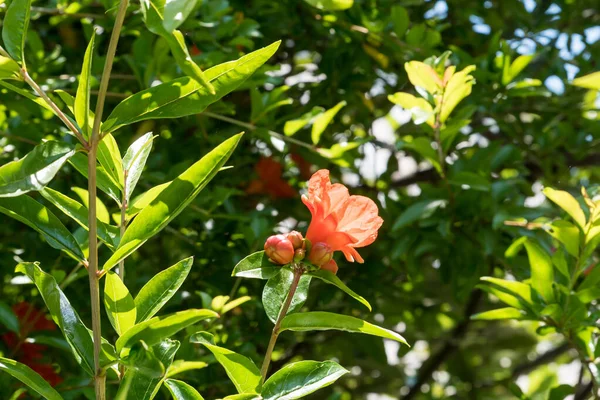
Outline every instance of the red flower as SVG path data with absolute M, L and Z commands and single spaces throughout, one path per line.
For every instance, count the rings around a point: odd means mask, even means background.
M 282 177 L 283 168 L 281 164 L 271 158 L 263 158 L 256 164 L 255 169 L 260 179 L 252 181 L 246 191 L 249 194 L 268 194 L 275 198 L 292 198 L 296 196 L 296 192 Z
M 319 170 L 310 179 L 308 185 L 308 195 L 302 196 L 302 200 L 311 213 L 312 217 L 306 237 L 312 243 L 322 242 L 328 244 L 333 251 L 341 251 L 349 261 L 365 262 L 356 249 L 373 243 L 377 236 L 377 232 L 384 220 L 378 216 L 378 206 L 369 198 L 362 196 L 350 196 L 347 188 L 341 184 L 331 184 L 328 170 Z
M 1 337 L 9 349 L 14 359 L 28 366 L 39 374 L 48 382 L 53 386 L 55 386 L 62 382 L 62 378 L 56 373 L 54 368 L 51 364 L 47 364 L 40 362 L 44 357 L 44 352 L 48 347 L 26 341 L 29 335 L 34 332 L 48 330 L 56 330 L 56 326 L 53 321 L 47 318 L 46 314 L 38 310 L 29 303 L 25 302 L 21 302 L 13 306 L 13 310 L 19 321 L 19 334 L 12 332 L 5 333 Z

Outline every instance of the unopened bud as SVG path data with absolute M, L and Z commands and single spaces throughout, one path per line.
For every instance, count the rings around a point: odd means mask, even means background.
M 280 235 L 274 235 L 269 237 L 265 243 L 264 248 L 266 254 L 270 260 L 277 264 L 284 265 L 288 264 L 292 262 L 294 258 L 294 248 L 291 242 L 283 235 L 279 234 Z
M 296 249 L 294 255 L 294 261 L 297 262 L 301 261 L 305 258 L 306 252 L 304 249 L 300 248 L 298 249 Z
M 336 274 L 338 270 L 338 266 L 335 260 L 331 259 L 329 262 L 321 266 L 321 269 L 326 270 L 331 272 L 335 275 Z
M 295 250 L 296 249 L 304 248 L 304 239 L 301 233 L 297 231 L 294 231 L 290 232 L 286 235 L 287 239 L 291 242 Z
M 309 254 L 309 261 L 313 264 L 317 266 L 321 266 L 329 262 L 332 258 L 333 252 L 330 246 L 325 243 L 321 242 L 316 242 L 318 243 L 313 244 Z

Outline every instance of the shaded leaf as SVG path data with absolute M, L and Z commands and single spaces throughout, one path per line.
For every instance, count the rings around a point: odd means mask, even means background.
M 24 55 L 25 41 L 27 34 L 30 16 L 31 0 L 13 0 L 8 6 L 3 20 L 2 39 L 7 51 L 15 61 L 20 61 L 24 66 Z
M 280 273 L 275 275 L 268 280 L 263 290 L 262 297 L 262 301 L 266 314 L 272 322 L 276 321 L 287 298 L 294 278 L 294 273 L 289 269 L 285 268 L 281 268 Z M 299 282 L 295 293 L 287 313 L 290 314 L 300 310 L 306 301 L 311 280 L 311 276 L 303 274 Z
M 48 382 L 36 372 L 26 365 L 11 359 L 0 357 L 0 370 L 1 370 L 11 375 L 23 383 L 29 388 L 49 400 L 62 400 L 63 398 Z
M 74 104 L 74 111 L 75 119 L 80 128 L 84 138 L 90 138 L 93 123 L 93 119 L 90 119 L 90 104 L 91 90 L 90 86 L 92 61 L 95 37 L 95 31 L 93 31 L 90 41 L 85 52 L 81 73 L 79 77 L 79 82 L 76 93 Z

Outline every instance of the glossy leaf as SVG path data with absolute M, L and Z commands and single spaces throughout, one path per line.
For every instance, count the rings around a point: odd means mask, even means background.
M 296 331 L 329 330 L 338 330 L 350 332 L 367 334 L 393 340 L 408 345 L 404 338 L 397 333 L 354 317 L 327 312 L 306 312 L 286 315 L 281 324 L 281 331 L 287 330 Z
M 361 296 L 356 293 L 347 286 L 346 286 L 344 282 L 339 279 L 336 275 L 329 271 L 321 269 L 317 270 L 318 271 L 309 272 L 309 275 L 318 278 L 327 283 L 333 285 L 337 287 L 358 301 L 369 309 L 369 311 L 373 311 L 368 301 Z
M 61 142 L 53 141 L 47 141 L 37 146 L 30 152 L 21 159 L 4 164 L 0 168 L 0 197 L 10 197 L 19 196 L 30 191 L 40 190 L 47 185 L 51 181 L 61 168 L 64 163 L 75 153 L 73 148 Z
M 40 191 L 40 192 L 45 199 L 50 202 L 65 214 L 74 220 L 85 229 L 88 230 L 88 208 L 77 201 L 53 189 L 47 187 Z M 119 238 L 119 230 L 117 227 L 106 224 L 98 220 L 97 225 L 97 231 L 99 239 L 102 240 L 113 252 L 118 244 Z
M 137 309 L 137 322 L 139 323 L 147 320 L 155 315 L 169 299 L 173 297 L 188 275 L 193 264 L 193 257 L 189 257 L 164 270 L 157 274 L 144 285 L 138 294 L 135 299 L 135 306 Z
M 261 382 L 261 375 L 259 370 L 251 359 L 227 349 L 214 344 L 214 339 L 211 334 L 204 332 L 199 332 L 191 336 L 190 341 L 194 343 L 199 343 L 205 346 L 214 356 L 217 361 L 222 365 L 230 379 L 238 391 L 238 393 L 255 393 L 260 392 Z
M 79 77 L 79 82 L 76 93 L 74 104 L 74 111 L 75 119 L 81 130 L 84 138 L 89 138 L 91 135 L 93 120 L 89 118 L 91 87 L 90 83 L 91 77 L 92 59 L 94 50 L 95 30 L 92 34 L 91 38 L 85 53 L 81 73 Z
M 119 206 L 121 202 L 120 188 L 116 182 L 111 177 L 101 165 L 97 165 L 96 169 L 97 175 L 97 187 L 112 198 Z M 69 163 L 87 179 L 88 177 L 88 161 L 86 155 L 77 152 L 74 156 L 69 159 Z
M 284 367 L 271 376 L 264 384 L 261 394 L 265 400 L 289 400 L 302 398 L 320 389 L 332 384 L 338 379 L 349 372 L 338 364 L 332 361 L 319 362 L 315 361 L 301 361 L 295 363 L 289 364 Z
M 54 321 L 59 327 L 70 346 L 77 361 L 81 366 L 90 376 L 94 376 L 93 340 L 89 330 L 83 323 L 75 310 L 67 298 L 59 287 L 54 277 L 42 271 L 38 263 L 21 263 L 16 267 L 16 272 L 24 273 L 31 279 L 38 289 Z
M 193 370 L 202 369 L 208 366 L 207 362 L 199 361 L 194 361 L 176 360 L 170 366 L 167 371 L 166 377 L 172 377 L 184 372 Z
M 34 391 L 48 400 L 62 400 L 63 398 L 43 377 L 26 365 L 11 359 L 0 357 L 0 370 L 6 372 L 26 385 L 26 386 Z
M 170 0 L 165 3 L 164 9 L 163 20 L 163 24 L 164 28 L 168 31 L 172 31 L 180 26 L 187 18 L 196 5 L 197 1 L 195 0 Z
M 311 138 L 314 145 L 318 144 L 320 140 L 321 136 L 327 127 L 331 122 L 338 112 L 347 104 L 346 101 L 341 101 L 332 108 L 328 110 L 314 118 L 311 133 Z
M 111 271 L 105 276 L 104 297 L 104 303 L 108 318 L 117 333 L 121 335 L 135 325 L 136 319 L 136 305 L 127 288 L 117 274 Z
M 490 286 L 500 293 L 493 292 L 499 299 L 507 304 L 507 305 L 521 309 L 533 309 L 534 307 L 533 295 L 531 286 L 527 284 L 519 282 L 506 280 L 490 277 L 482 277 L 481 280 L 486 282 L 493 286 Z M 485 285 L 483 288 L 487 290 Z
M 128 202 L 133 192 L 142 173 L 148 157 L 152 148 L 153 138 L 154 138 L 151 132 L 150 132 L 143 135 L 134 142 L 128 149 L 123 159 L 123 168 L 126 172 L 125 189 L 125 197 Z
M 181 330 L 202 320 L 210 318 L 219 318 L 218 314 L 210 310 L 202 309 L 189 309 L 189 310 L 178 312 L 167 316 L 155 317 L 135 325 L 121 336 L 116 343 L 116 348 L 118 352 L 126 348 L 130 347 L 138 341 L 143 341 L 150 346 L 158 343 L 162 340 L 173 335 Z
M 580 235 L 580 231 L 578 227 L 570 222 L 562 220 L 558 220 L 551 223 L 548 228 L 547 232 L 564 245 L 568 253 L 575 257 L 579 257 Z
M 262 297 L 262 301 L 266 314 L 272 322 L 276 321 L 280 313 L 282 307 L 288 296 L 288 294 L 294 278 L 293 272 L 289 269 L 285 268 L 281 268 L 280 273 L 275 275 L 268 280 L 263 290 Z M 311 276 L 304 274 L 300 279 L 298 286 L 291 303 L 288 312 L 290 314 L 300 310 L 306 301 L 311 280 Z
M 328 11 L 336 11 L 345 10 L 353 6 L 354 0 L 303 0 L 312 6 L 321 10 Z
M 57 249 L 64 251 L 72 257 L 80 261 L 84 261 L 85 257 L 79 245 L 73 236 L 53 213 L 44 206 L 29 196 L 25 195 L 18 197 L 0 198 L 0 212 L 5 214 L 29 226 L 44 236 L 50 246 Z
M 13 60 L 4 56 L 0 56 L 0 80 L 4 79 L 8 79 L 21 80 L 20 71 L 20 66 Z
M 174 400 L 203 400 L 203 397 L 190 385 L 182 381 L 173 379 L 166 379 L 164 383 L 169 390 Z
M 516 308 L 508 307 L 488 311 L 476 314 L 471 316 L 471 319 L 476 320 L 496 320 L 511 319 L 520 320 L 533 319 L 527 317 L 522 311 Z
M 118 145 L 112 134 L 108 134 L 103 137 L 98 146 L 97 158 L 101 166 L 103 167 L 107 174 L 111 179 L 111 183 L 117 188 L 121 190 L 124 184 L 123 163 Z
M 171 182 L 165 182 L 167 183 L 160 184 L 137 196 L 131 201 L 129 202 L 126 216 L 128 220 L 132 218 L 137 215 L 140 211 L 154 201 L 158 196 Z
M 225 141 L 189 168 L 167 186 L 150 204 L 145 207 L 127 228 L 116 251 L 104 265 L 103 269 L 108 270 L 135 250 L 160 231 L 186 207 L 199 193 L 217 173 L 230 156 L 243 135 L 239 134 Z
M 27 34 L 30 16 L 31 0 L 13 0 L 9 5 L 4 16 L 3 20 L 2 39 L 7 51 L 15 61 L 20 61 L 24 66 L 24 55 L 25 41 Z
M 9 330 L 16 333 L 19 333 L 19 321 L 17 317 L 10 306 L 4 302 L 0 300 L 0 324 L 4 326 Z
M 115 400 L 125 400 L 129 399 L 142 400 L 150 400 L 154 398 L 158 392 L 164 380 L 164 376 L 160 377 L 148 374 L 147 372 L 128 368 L 123 379 L 116 395 Z M 179 348 L 179 342 L 167 339 L 151 347 L 154 357 L 163 365 L 163 371 L 168 369 L 171 364 L 176 353 Z
M 253 52 L 237 60 L 218 65 L 205 71 L 204 74 L 216 90 L 215 94 L 211 94 L 194 79 L 185 77 L 161 84 L 133 95 L 124 100 L 116 106 L 103 125 L 103 132 L 112 132 L 123 126 L 144 120 L 162 118 L 175 118 L 202 112 L 207 106 L 217 101 L 237 88 L 274 54 L 281 42 L 276 42 L 271 45 Z
M 564 210 L 564 211 L 568 213 L 582 230 L 585 230 L 586 222 L 585 214 L 584 213 L 576 199 L 569 193 L 565 191 L 552 189 L 553 188 L 545 188 L 543 192 L 545 196 Z
M 552 285 L 554 281 L 554 271 L 551 259 L 548 253 L 538 245 L 530 240 L 524 243 L 529 259 L 531 271 L 531 286 L 549 303 L 554 301 L 554 293 Z
M 98 196 L 96 199 L 96 215 L 98 221 L 106 224 L 110 224 L 110 215 L 106 206 Z M 89 194 L 88 190 L 80 187 L 71 187 L 71 189 L 79 198 L 85 207 L 89 209 Z
M 120 362 L 127 368 L 135 371 L 150 378 L 160 378 L 166 375 L 166 369 L 155 353 L 156 346 L 150 347 L 145 343 L 140 341 L 132 346 L 132 347 L 127 355 L 120 358 Z
M 264 251 L 259 251 L 248 256 L 241 260 L 235 267 L 232 273 L 232 276 L 248 278 L 265 279 L 269 279 L 277 274 L 282 268 L 270 262 Z

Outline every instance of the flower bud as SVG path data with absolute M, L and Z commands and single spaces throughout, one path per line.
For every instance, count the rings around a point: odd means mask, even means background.
M 333 252 L 330 246 L 322 242 L 318 242 L 313 245 L 309 255 L 309 261 L 313 264 L 317 266 L 321 266 L 329 262 L 332 258 Z
M 306 252 L 304 249 L 300 248 L 298 249 L 296 249 L 294 255 L 294 261 L 297 262 L 302 261 L 305 257 Z
M 331 259 L 329 262 L 321 266 L 321 269 L 326 270 L 331 272 L 335 275 L 336 274 L 338 270 L 338 266 L 335 260 Z
M 264 248 L 266 254 L 270 260 L 277 264 L 283 265 L 288 264 L 292 262 L 294 257 L 294 248 L 291 242 L 283 235 L 279 234 L 280 235 L 274 235 L 269 237 L 265 243 Z
M 293 244 L 294 249 L 300 249 L 300 248 L 304 249 L 304 239 L 301 233 L 297 231 L 290 231 L 286 236 L 289 241 Z

